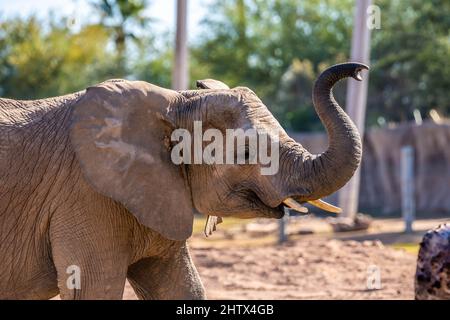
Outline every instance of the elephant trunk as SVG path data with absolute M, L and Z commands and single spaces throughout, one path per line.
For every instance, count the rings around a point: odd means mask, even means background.
M 304 162 L 299 162 L 296 170 L 300 176 L 301 183 L 308 186 L 307 196 L 299 200 L 306 200 L 317 199 L 330 194 L 341 188 L 352 176 L 360 164 L 362 151 L 361 140 L 360 136 L 353 122 L 335 100 L 332 93 L 333 86 L 340 80 L 348 77 L 352 77 L 358 81 L 362 80 L 360 73 L 363 69 L 368 70 L 368 66 L 357 63 L 345 63 L 332 66 L 326 70 L 320 75 L 315 84 L 313 90 L 313 102 L 315 109 L 327 132 L 329 141 L 329 147 L 325 152 L 319 155 L 305 158 L 303 153 Z
M 360 164 L 362 149 L 360 136 L 353 122 L 335 100 L 332 93 L 333 86 L 340 80 L 351 76 L 358 81 L 362 81 L 360 71 L 369 69 L 366 65 L 358 63 L 345 63 L 331 66 L 318 77 L 313 89 L 313 105 L 328 134 L 329 144 L 327 151 L 319 155 L 312 155 L 299 144 L 288 137 L 284 137 L 280 151 L 280 163 L 284 168 L 274 176 L 273 184 L 280 187 L 280 194 L 265 202 L 272 204 L 279 203 L 279 196 L 283 200 L 290 198 L 295 201 L 304 201 L 315 200 L 328 195 L 341 188 L 352 176 Z M 187 98 L 205 95 L 216 91 L 203 89 L 181 91 L 180 93 Z

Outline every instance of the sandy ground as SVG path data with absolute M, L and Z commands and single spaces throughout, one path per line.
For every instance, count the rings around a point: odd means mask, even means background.
M 415 270 L 415 256 L 402 251 L 384 247 L 379 241 L 367 241 L 360 243 L 355 241 L 323 240 L 311 240 L 309 241 L 296 241 L 280 246 L 228 250 L 220 249 L 195 249 L 194 255 L 209 298 L 216 299 L 403 299 L 413 299 L 413 277 Z M 367 290 L 367 283 L 370 265 L 376 266 L 380 270 L 381 290 Z
M 376 222 L 370 232 L 351 234 L 345 233 L 338 239 L 331 239 L 335 236 L 322 229 L 328 227 L 324 220 L 315 220 L 301 220 L 299 224 L 303 229 L 296 229 L 293 222 L 290 227 L 290 241 L 282 245 L 276 245 L 273 238 L 263 237 L 264 231 L 273 235 L 273 226 L 264 223 L 258 228 L 254 225 L 247 226 L 247 232 L 242 232 L 242 226 L 236 227 L 234 231 L 226 231 L 218 234 L 217 239 L 206 240 L 197 235 L 190 242 L 191 252 L 205 287 L 209 299 L 414 299 L 414 277 L 416 262 L 416 254 L 389 246 L 385 243 L 399 242 L 418 243 L 426 230 L 440 223 L 442 221 L 429 221 L 417 224 L 415 229 L 421 229 L 412 235 L 401 234 L 402 222 L 395 220 Z M 368 279 L 375 279 L 374 268 L 380 271 L 381 288 L 377 290 L 368 289 Z M 136 299 L 132 290 L 127 283 L 124 299 Z M 255 237 L 260 240 L 254 241 Z
M 367 241 L 363 242 L 332 240 L 312 241 L 297 241 L 278 246 L 251 248 L 192 248 L 194 259 L 203 282 L 209 299 L 413 299 L 413 278 L 415 270 L 415 255 L 397 249 L 385 248 L 379 241 Z M 380 269 L 381 290 L 367 290 L 368 269 L 372 264 Z M 128 299 L 136 298 L 128 285 L 123 298 Z

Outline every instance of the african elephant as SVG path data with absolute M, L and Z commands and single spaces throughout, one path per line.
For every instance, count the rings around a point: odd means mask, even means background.
M 345 63 L 330 67 L 320 75 L 314 86 L 313 97 L 314 106 L 329 135 L 329 149 L 321 155 L 313 155 L 289 137 L 258 97 L 249 88 L 239 87 L 231 89 L 221 82 L 213 80 L 198 81 L 199 90 L 173 91 L 140 81 L 110 80 L 73 94 L 48 99 L 23 101 L 0 98 L 0 298 L 31 299 L 48 299 L 59 293 L 63 299 L 121 299 L 126 278 L 141 299 L 205 299 L 205 292 L 186 245 L 186 240 L 191 234 L 195 209 L 203 214 L 220 217 L 235 216 L 243 218 L 261 217 L 278 218 L 283 217 L 283 202 L 294 207 L 299 203 L 317 200 L 336 191 L 349 180 L 360 163 L 361 155 L 360 137 L 353 123 L 333 98 L 332 87 L 339 80 L 350 76 L 361 81 L 360 72 L 368 67 L 358 63 Z M 174 145 L 170 135 L 177 127 L 190 131 L 194 120 L 201 121 L 204 128 L 262 128 L 271 135 L 276 131 L 279 137 L 279 171 L 272 175 L 262 175 L 258 169 L 261 164 L 173 164 L 170 152 Z M 79 270 L 79 282 L 70 280 L 74 266 Z

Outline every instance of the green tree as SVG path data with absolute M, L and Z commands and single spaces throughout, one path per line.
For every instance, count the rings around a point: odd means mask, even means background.
M 300 2 L 293 0 L 269 0 L 265 1 L 251 0 L 234 0 L 232 1 L 217 1 L 212 4 L 206 19 L 202 22 L 205 30 L 204 35 L 194 44 L 193 53 L 194 65 L 203 67 L 193 73 L 195 77 L 216 77 L 225 81 L 231 85 L 247 85 L 256 91 L 286 127 L 295 129 L 310 130 L 321 126 L 314 113 L 310 96 L 311 92 L 312 82 L 323 64 L 331 64 L 345 60 L 350 49 L 352 0 L 336 1 L 323 1 L 316 0 Z M 283 81 L 283 76 L 288 72 L 297 75 L 296 62 L 303 61 L 310 64 L 309 79 L 304 87 L 290 85 Z M 303 99 L 295 102 L 294 97 Z M 311 125 L 311 119 L 317 123 Z
M 443 115 L 450 115 L 450 103 L 448 99 L 448 94 L 450 87 L 450 64 L 448 63 L 450 55 L 450 2 L 443 0 L 422 1 L 418 0 L 402 1 L 379 0 L 375 2 L 381 7 L 381 29 L 372 31 L 372 68 L 370 74 L 370 84 L 368 100 L 368 124 L 375 124 L 378 117 L 383 116 L 389 121 L 399 121 L 413 119 L 413 109 L 419 109 L 424 117 L 432 109 L 436 109 Z
M 148 5 L 148 0 L 97 0 L 95 1 L 91 1 L 91 4 L 100 17 L 100 23 L 112 36 L 116 51 L 117 66 L 116 73 L 118 77 L 126 76 L 128 72 L 126 64 L 127 60 L 127 50 L 126 45 L 128 40 L 132 40 L 139 43 L 140 38 L 137 34 L 138 31 L 149 27 L 151 19 L 145 16 L 144 12 Z
M 323 67 L 348 60 L 351 40 L 354 0 L 316 0 L 306 1 L 286 0 L 232 0 L 213 2 L 204 23 L 204 32 L 194 45 L 192 63 L 196 68 L 192 73 L 196 78 L 213 77 L 224 80 L 231 85 L 247 85 L 256 91 L 287 128 L 299 130 L 314 130 L 322 128 L 313 110 L 310 96 L 313 81 Z M 413 109 L 419 109 L 425 115 L 432 107 L 444 115 L 450 114 L 448 91 L 450 87 L 450 66 L 447 61 L 450 54 L 450 2 L 443 0 L 422 1 L 418 0 L 377 0 L 373 2 L 381 7 L 381 29 L 372 31 L 371 66 L 368 99 L 367 124 L 372 125 L 377 124 L 377 118 L 383 116 L 388 121 L 399 121 L 411 119 Z M 345 82 L 339 84 L 335 91 L 341 104 L 345 103 Z
M 73 32 L 68 28 L 66 19 L 61 19 L 45 24 L 34 17 L 24 19 L 16 18 L 4 20 L 0 23 L 0 96 L 27 99 L 33 99 L 64 94 L 83 89 L 89 84 L 95 83 L 110 77 L 113 69 L 112 59 L 109 53 L 105 51 L 108 40 L 108 34 L 99 26 L 85 26 L 78 32 Z
M 136 58 L 131 64 L 132 78 L 150 82 L 163 87 L 170 88 L 171 86 L 171 80 L 173 61 L 174 58 L 173 53 L 173 45 L 172 36 L 168 33 L 161 36 L 161 41 L 155 42 L 153 37 L 143 38 L 136 49 L 137 54 Z

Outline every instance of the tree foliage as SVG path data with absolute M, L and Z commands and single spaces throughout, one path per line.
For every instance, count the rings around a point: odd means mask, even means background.
M 450 116 L 450 103 L 448 99 L 448 95 L 450 88 L 450 66 L 448 62 L 450 57 L 450 2 L 443 0 L 422 1 L 418 0 L 403 1 L 381 0 L 377 2 L 381 8 L 382 18 L 381 29 L 373 31 L 372 44 L 372 69 L 370 75 L 370 90 L 368 98 L 368 118 L 369 124 L 375 123 L 376 118 L 381 116 L 391 121 L 402 121 L 412 119 L 413 109 L 419 109 L 425 117 L 430 109 L 435 109 L 443 115 Z
M 100 20 L 99 25 L 106 29 L 111 36 L 115 47 L 116 52 L 115 59 L 117 64 L 116 69 L 116 73 L 123 77 L 128 74 L 127 65 L 127 43 L 132 40 L 140 45 L 141 40 L 136 31 L 150 27 L 151 19 L 143 13 L 148 5 L 148 0 L 97 0 L 91 1 L 91 5 L 99 15 Z
M 285 0 L 232 0 L 214 2 L 211 6 L 209 15 L 204 21 L 204 37 L 199 39 L 194 50 L 194 57 L 208 76 L 222 79 L 233 85 L 248 85 L 258 93 L 287 128 L 299 130 L 315 130 L 321 128 L 319 121 L 314 112 L 310 95 L 313 81 L 324 67 L 336 63 L 347 61 L 349 57 L 352 30 L 354 1 L 313 0 L 307 1 Z M 443 0 L 423 1 L 379 0 L 373 2 L 381 8 L 381 29 L 372 31 L 371 64 L 367 119 L 368 125 L 375 125 L 380 115 L 390 122 L 411 119 L 413 109 L 419 109 L 424 114 L 434 107 L 443 115 L 450 114 L 450 104 L 447 99 L 450 86 L 450 66 L 447 62 L 450 55 L 450 2 Z M 345 85 L 341 83 L 335 91 L 341 104 L 345 104 Z
M 314 131 L 323 129 L 312 107 L 311 93 L 313 82 L 321 71 L 329 65 L 349 60 L 352 29 L 354 0 L 231 0 L 223 1 L 215 0 L 210 6 L 199 35 L 191 45 L 190 74 L 193 85 L 195 79 L 214 78 L 224 81 L 231 86 L 246 85 L 255 91 L 287 129 Z M 97 17 L 94 23 L 86 23 L 75 31 L 64 16 L 41 21 L 34 17 L 3 19 L 0 23 L 0 95 L 10 97 L 27 99 L 58 95 L 74 91 L 109 78 L 124 77 L 144 80 L 163 86 L 170 87 L 173 59 L 173 34 L 169 32 L 155 34 L 152 21 L 146 14 L 150 2 L 145 0 L 90 0 L 93 15 Z M 381 29 L 372 31 L 371 65 L 367 114 L 367 125 L 375 125 L 381 116 L 387 121 L 399 121 L 411 119 L 413 110 L 419 109 L 424 117 L 430 109 L 435 109 L 444 116 L 450 114 L 448 95 L 450 87 L 450 2 L 445 0 L 373 0 L 381 8 Z M 345 83 L 340 83 L 335 90 L 335 95 L 341 104 L 345 103 Z
M 85 88 L 87 84 L 94 83 L 109 77 L 113 74 L 113 65 L 109 63 L 112 56 L 104 49 L 107 44 L 108 36 L 103 28 L 91 25 L 85 26 L 78 32 L 71 32 L 67 26 L 67 20 L 63 19 L 56 21 L 51 21 L 47 27 L 40 21 L 33 16 L 24 20 L 20 19 L 14 19 L 6 20 L 0 23 L 0 92 L 2 96 L 24 99 L 30 99 L 46 97 L 78 90 Z

